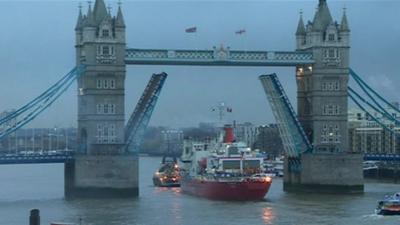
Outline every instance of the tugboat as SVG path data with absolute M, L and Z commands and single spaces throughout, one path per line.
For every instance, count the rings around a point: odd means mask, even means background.
M 380 201 L 379 200 L 378 206 L 376 210 L 377 214 L 382 215 L 400 215 L 400 193 L 396 193 L 393 195 L 389 196 L 385 196 L 384 200 Z
M 177 162 L 177 158 L 175 153 L 172 149 L 170 145 L 170 137 L 168 134 L 166 137 L 167 145 L 167 147 L 164 153 L 159 169 L 154 173 L 153 178 L 153 182 L 154 186 L 165 187 L 179 187 L 181 178 L 180 174 L 180 170 L 179 166 Z
M 153 176 L 153 182 L 154 186 L 163 187 L 179 187 L 181 178 L 180 174 L 180 170 L 178 165 L 176 159 L 172 161 L 168 161 L 164 156 L 160 167 L 155 173 Z
M 184 140 L 184 149 L 181 159 L 184 165 L 181 187 L 182 192 L 188 194 L 215 200 L 238 201 L 248 201 L 263 200 L 270 187 L 272 182 L 272 178 L 262 173 L 263 169 L 263 157 L 257 157 L 254 151 L 247 147 L 245 143 L 235 141 L 232 127 L 228 125 L 224 127 L 224 138 L 222 133 L 218 141 L 208 141 L 199 142 L 188 140 Z

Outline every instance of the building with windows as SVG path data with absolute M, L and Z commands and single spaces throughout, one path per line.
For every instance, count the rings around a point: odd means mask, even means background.
M 384 117 L 380 114 L 371 110 L 373 116 L 378 119 L 378 121 L 394 131 L 394 133 L 384 128 L 363 111 L 359 109 L 354 108 L 349 110 L 349 147 L 351 152 L 364 153 L 375 153 L 396 154 L 400 154 L 400 126 L 397 125 L 392 121 Z M 391 108 L 387 107 L 387 111 L 395 118 L 400 119 L 400 113 Z M 394 105 L 398 108 L 400 104 L 396 103 Z
M 234 128 L 235 138 L 237 141 L 241 141 L 247 144 L 247 146 L 252 147 L 253 149 L 254 144 L 256 141 L 258 133 L 258 126 L 255 125 L 249 122 L 244 122 L 246 123 L 234 123 Z
M 257 126 L 257 134 L 253 147 L 254 149 L 258 149 L 260 152 L 267 153 L 271 158 L 275 158 L 280 156 L 284 154 L 284 151 L 282 141 L 279 133 L 278 126 L 275 124 L 271 124 L 267 125 Z

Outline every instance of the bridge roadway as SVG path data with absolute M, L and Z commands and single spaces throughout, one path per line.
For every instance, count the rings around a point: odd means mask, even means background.
M 33 154 L 6 154 L 0 155 L 0 164 L 36 164 L 55 163 L 64 163 L 68 160 L 72 160 L 74 158 L 73 156 L 73 152 L 69 151 L 67 152 L 63 151 L 59 153 L 55 153 Z
M 69 160 L 74 160 L 74 155 L 72 151 L 64 152 L 64 151 L 59 153 L 43 154 L 17 154 L 19 155 L 11 154 L 6 154 L 0 155 L 0 165 L 13 164 L 36 164 L 59 163 L 64 163 Z M 400 154 L 364 154 L 364 161 L 400 161 Z

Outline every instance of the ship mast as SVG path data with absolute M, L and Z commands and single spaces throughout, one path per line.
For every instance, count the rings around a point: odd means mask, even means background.
M 225 103 L 226 102 L 221 102 L 215 107 L 214 107 L 212 111 L 214 111 L 218 110 L 218 119 L 219 117 L 218 124 L 219 126 L 223 127 L 226 121 L 224 121 L 224 118 L 226 114 L 226 112 L 232 112 L 232 108 L 227 106 Z

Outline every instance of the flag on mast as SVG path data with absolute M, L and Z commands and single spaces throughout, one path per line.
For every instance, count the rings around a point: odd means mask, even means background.
M 235 35 L 236 34 L 240 35 L 245 33 L 247 31 L 245 29 L 241 29 L 237 31 L 235 31 Z
M 196 33 L 197 31 L 197 27 L 191 27 L 184 30 L 186 31 L 184 32 L 189 33 Z

